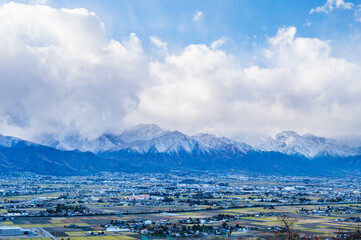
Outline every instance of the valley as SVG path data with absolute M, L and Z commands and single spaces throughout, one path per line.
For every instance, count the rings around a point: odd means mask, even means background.
M 19 227 L 27 232 L 17 239 L 35 238 L 41 240 L 48 239 L 49 235 L 56 239 L 84 240 L 127 239 L 203 238 L 226 239 L 246 239 L 250 237 L 273 238 L 284 231 L 280 216 L 287 216 L 296 219 L 294 229 L 300 236 L 307 237 L 318 236 L 331 237 L 341 231 L 345 234 L 351 234 L 361 223 L 361 193 L 359 189 L 361 178 L 346 178 L 271 176 L 248 176 L 236 174 L 227 174 L 179 172 L 173 172 L 168 174 L 155 174 L 151 173 L 137 174 L 117 173 L 119 174 L 105 173 L 95 175 L 66 177 L 37 175 L 32 173 L 17 173 L 2 175 L 0 183 L 0 228 L 12 228 Z M 8 240 L 17 238 L 13 236 L 2 238 Z

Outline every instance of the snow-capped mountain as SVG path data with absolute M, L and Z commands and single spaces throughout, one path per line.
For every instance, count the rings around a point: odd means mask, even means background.
M 280 152 L 289 155 L 301 155 L 310 158 L 318 157 L 323 156 L 342 156 L 340 157 L 357 155 L 358 153 L 357 149 L 353 148 L 346 144 L 336 140 L 319 137 L 315 136 L 311 134 L 306 134 L 302 136 L 292 131 L 285 131 L 276 135 L 275 138 L 271 138 L 267 141 L 255 147 L 257 149 L 261 151 L 269 151 Z
M 12 148 L 19 145 L 26 146 L 37 145 L 33 143 L 28 141 L 23 140 L 19 138 L 8 136 L 4 136 L 0 134 L 0 147 Z
M 92 140 L 89 140 L 78 135 L 73 135 L 62 138 L 55 135 L 43 135 L 36 139 L 37 143 L 55 148 L 59 150 L 78 150 L 83 152 L 88 151 L 95 153 L 123 151 L 123 152 L 143 154 L 152 153 L 162 153 L 177 154 L 178 152 L 191 153 L 195 151 L 208 154 L 213 153 L 221 153 L 233 154 L 240 153 L 245 154 L 251 151 L 268 152 L 277 152 L 289 155 L 297 155 L 309 158 L 329 156 L 336 157 L 354 156 L 361 154 L 361 148 L 351 146 L 342 141 L 318 137 L 310 134 L 300 135 L 292 131 L 285 131 L 278 134 L 274 137 L 263 137 L 258 141 L 252 141 L 253 145 L 223 137 L 218 137 L 214 135 L 206 133 L 198 134 L 194 136 L 189 136 L 177 131 L 168 131 L 161 128 L 154 124 L 140 124 L 119 134 L 106 134 Z M 11 140 L 0 140 L 5 144 Z
M 120 134 L 116 136 L 114 136 L 122 142 L 124 143 L 128 143 L 140 141 L 145 141 L 153 139 L 161 136 L 169 132 L 165 130 L 154 124 L 140 124 L 132 128 L 127 130 Z
M 200 134 L 193 136 L 189 136 L 177 131 L 164 131 L 161 136 L 146 140 L 142 140 L 133 142 L 129 141 L 125 144 L 123 144 L 109 150 L 110 152 L 121 151 L 144 154 L 151 153 L 166 153 L 171 154 L 186 153 L 190 154 L 196 152 L 202 154 L 210 154 L 219 152 L 230 153 L 234 154 L 239 152 L 246 153 L 254 149 L 247 144 L 238 142 L 227 138 L 222 137 L 220 138 L 214 135 L 208 134 Z
M 160 153 L 176 154 L 180 152 L 190 153 L 194 151 L 198 151 L 204 153 L 210 153 L 215 151 L 238 152 L 246 153 L 254 148 L 244 143 L 239 142 L 223 137 L 219 137 L 209 134 L 199 134 L 195 136 L 189 136 L 177 131 L 170 131 L 164 130 L 154 124 L 140 124 L 133 128 L 129 129 L 118 135 L 106 134 L 92 140 L 82 138 L 78 135 L 73 135 L 62 138 L 55 135 L 43 135 L 35 139 L 40 144 L 55 148 L 59 150 L 70 150 L 89 151 L 95 153 L 110 151 L 108 152 L 123 151 L 142 154 L 159 152 Z
M 204 134 L 199 134 L 192 137 L 192 138 L 200 143 L 204 146 L 210 149 L 213 149 L 218 151 L 233 152 L 233 153 L 238 151 L 244 153 L 254 150 L 250 145 L 240 142 L 235 141 L 228 138 L 222 137 L 218 137 L 214 135 L 210 134 L 202 133 Z
M 14 137 L 0 135 L 0 146 L 5 147 L 12 147 L 18 143 L 18 142 L 22 140 Z
M 40 144 L 58 149 L 59 150 L 63 150 L 72 151 L 70 150 L 89 151 L 95 153 L 106 151 L 120 146 L 128 143 L 140 141 L 149 140 L 160 136 L 168 132 L 153 124 L 140 124 L 135 127 L 124 132 L 118 135 L 110 134 L 106 134 L 92 140 L 84 138 L 77 134 L 67 136 L 63 138 L 59 136 L 53 134 L 49 134 L 43 135 L 36 137 L 34 141 Z
M 129 142 L 121 145 L 114 148 L 110 149 L 111 152 L 124 150 L 128 152 L 144 154 L 149 153 L 163 153 L 176 154 L 179 152 L 185 152 L 190 153 L 197 148 L 198 142 L 186 135 L 180 132 L 176 131 L 170 132 L 164 132 L 164 134 L 158 137 L 153 138 L 148 140 L 141 140 L 133 142 Z M 202 146 L 202 150 L 207 151 L 208 147 Z
M 59 136 L 52 134 L 48 134 L 46 135 L 42 135 L 36 138 L 35 141 L 40 144 L 43 145 L 58 149 L 59 150 L 64 150 L 68 151 L 77 150 L 84 152 L 88 151 L 96 153 L 96 152 L 105 151 L 117 145 L 119 143 L 110 135 L 104 135 L 97 138 L 93 140 L 89 140 L 78 135 L 72 135 L 61 138 Z
M 55 135 L 44 135 L 38 138 L 39 144 L 12 137 L 7 137 L 0 135 L 0 171 L 30 171 L 45 174 L 84 174 L 102 171 L 167 171 L 173 169 L 224 170 L 241 171 L 253 173 L 280 174 L 316 174 L 361 174 L 361 152 L 359 146 L 351 146 L 342 141 L 323 138 L 308 134 L 302 136 L 294 132 L 281 132 L 273 138 L 262 138 L 261 144 L 253 146 L 231 139 L 210 134 L 198 134 L 194 136 L 189 136 L 178 131 L 170 131 L 164 130 L 155 125 L 147 125 L 143 124 L 127 130 L 120 134 L 106 134 L 91 140 L 75 135 L 68 136 L 63 138 Z

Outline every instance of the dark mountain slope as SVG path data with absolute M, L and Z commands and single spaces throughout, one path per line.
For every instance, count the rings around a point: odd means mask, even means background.
M 25 171 L 43 174 L 60 175 L 74 175 L 95 173 L 101 171 L 117 171 L 126 170 L 125 168 L 121 167 L 118 161 L 108 162 L 90 152 L 60 151 L 52 148 L 41 146 L 17 146 L 13 148 L 0 147 L 0 171 L 7 172 L 14 171 L 18 171 L 20 172 Z

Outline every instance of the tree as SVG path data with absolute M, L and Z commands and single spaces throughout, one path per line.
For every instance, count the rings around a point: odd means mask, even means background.
M 297 218 L 286 215 L 280 215 L 282 216 L 277 216 L 277 220 L 281 223 L 282 227 L 282 230 L 277 232 L 276 233 L 276 239 L 295 240 L 299 238 L 299 232 L 293 228 L 295 223 L 299 222 Z
M 58 213 L 61 212 L 62 208 L 61 204 L 59 202 L 56 207 L 56 210 L 54 210 Z

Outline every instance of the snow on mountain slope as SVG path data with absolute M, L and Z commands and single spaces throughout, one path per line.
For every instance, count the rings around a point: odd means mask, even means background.
M 32 146 L 37 144 L 27 141 L 14 137 L 8 136 L 4 136 L 0 134 L 0 146 L 2 147 L 13 148 L 13 147 L 21 145 L 22 146 Z
M 5 147 L 12 147 L 18 143 L 18 142 L 22 140 L 17 138 L 6 136 L 0 135 L 0 146 Z
M 127 151 L 140 153 L 142 154 L 151 152 L 168 153 L 177 153 L 178 151 L 191 152 L 196 149 L 202 152 L 207 153 L 214 151 L 241 152 L 245 153 L 253 148 L 249 145 L 226 138 L 219 138 L 214 135 L 208 134 L 201 134 L 191 137 L 177 131 L 172 132 L 164 130 L 154 124 L 141 124 L 118 135 L 109 134 L 103 135 L 93 140 L 84 139 L 77 135 L 73 135 L 63 138 L 53 135 L 44 135 L 37 138 L 37 142 L 40 144 L 52 147 L 61 150 L 69 150 L 90 151 L 95 153 L 107 151 L 119 151 L 127 149 Z
M 160 127 L 154 124 L 140 124 L 135 127 L 131 129 L 127 130 L 122 133 L 118 135 L 114 136 L 122 142 L 127 143 L 135 142 L 144 140 L 145 141 L 153 139 L 161 136 L 169 132 L 160 128 Z
M 279 152 L 290 155 L 302 155 L 311 158 L 319 156 L 349 156 L 356 155 L 355 149 L 341 142 L 336 140 L 323 138 L 308 134 L 302 136 L 292 131 L 285 131 L 276 135 L 274 139 L 270 139 L 269 141 L 262 144 L 255 148 L 261 151 L 272 151 Z
M 274 137 L 263 137 L 257 141 L 251 141 L 255 144 L 248 144 L 223 137 L 218 137 L 214 135 L 205 133 L 193 136 L 189 136 L 177 131 L 170 131 L 164 130 L 153 124 L 140 124 L 117 135 L 111 134 L 106 134 L 92 140 L 84 139 L 77 135 L 69 136 L 63 138 L 53 135 L 44 135 L 38 138 L 36 142 L 40 144 L 48 146 L 61 150 L 70 150 L 89 151 L 95 153 L 108 151 L 112 152 L 119 151 L 124 151 L 142 154 L 151 153 L 166 153 L 175 154 L 179 152 L 185 152 L 190 153 L 194 151 L 199 151 L 203 153 L 223 153 L 232 154 L 241 153 L 245 154 L 250 151 L 254 150 L 259 151 L 271 151 L 278 152 L 289 155 L 301 155 L 310 158 L 326 156 L 352 156 L 361 154 L 361 147 L 353 147 L 341 141 L 319 137 L 309 134 L 301 136 L 295 132 L 289 131 L 285 131 L 278 134 Z M 5 139 L 0 137 L 0 144 L 7 145 L 11 144 L 11 139 Z
M 77 150 L 85 152 L 88 151 L 93 152 L 97 152 L 104 151 L 116 146 L 111 136 L 104 135 L 97 138 L 93 140 L 89 140 L 84 138 L 82 138 L 78 135 L 74 135 L 68 136 L 62 139 L 60 137 L 50 134 L 52 135 L 43 135 L 38 137 L 35 141 L 40 144 L 43 145 L 55 148 L 59 150 L 67 150 L 65 151 Z
M 193 136 L 192 138 L 208 148 L 220 151 L 234 152 L 239 151 L 243 153 L 247 153 L 249 151 L 254 149 L 250 146 L 250 145 L 232 140 L 228 138 L 222 137 L 220 138 L 214 135 L 205 133 L 204 133 Z
M 148 140 L 143 140 L 122 145 L 112 149 L 109 151 L 119 151 L 124 150 L 129 152 L 142 154 L 151 153 L 156 153 L 154 152 L 163 153 L 176 154 L 180 152 L 185 152 L 190 153 L 195 150 L 199 147 L 199 143 L 190 137 L 182 133 L 177 131 L 171 132 L 166 132 L 162 135 L 158 137 Z M 209 148 L 204 146 L 200 146 L 200 150 L 205 152 L 209 152 Z
M 216 152 L 224 152 L 233 153 L 240 152 L 245 153 L 253 149 L 252 147 L 246 144 L 234 141 L 230 139 L 226 138 L 220 138 L 210 134 L 199 134 L 195 136 L 188 136 L 180 132 L 176 131 L 168 132 L 170 131 L 164 131 L 158 133 L 162 136 L 152 138 L 152 139 L 133 142 L 129 142 L 125 144 L 118 146 L 110 150 L 111 152 L 118 151 L 126 151 L 130 152 L 143 154 L 150 153 L 163 153 L 176 154 L 180 152 L 193 153 L 191 152 L 197 151 L 204 154 L 210 154 Z
M 80 137 L 79 135 L 70 135 L 63 138 L 52 134 L 42 135 L 36 138 L 35 141 L 40 144 L 51 147 L 61 150 L 71 150 L 88 151 L 96 153 L 109 150 L 125 143 L 135 142 L 142 140 L 149 140 L 156 137 L 160 136 L 167 132 L 156 125 L 152 124 L 147 125 L 145 124 L 140 124 L 135 127 L 124 132 L 118 135 L 110 134 L 106 134 L 92 140 Z

